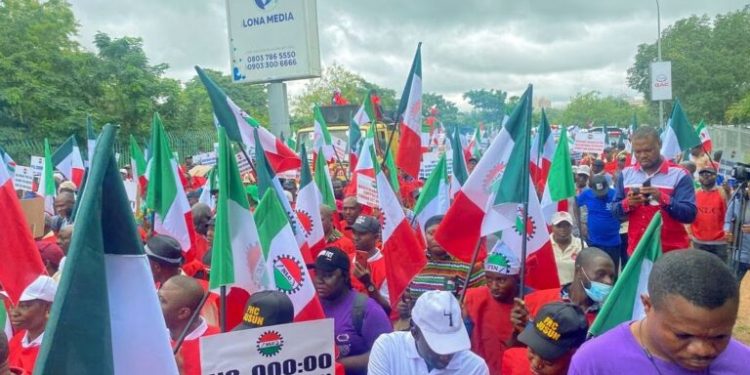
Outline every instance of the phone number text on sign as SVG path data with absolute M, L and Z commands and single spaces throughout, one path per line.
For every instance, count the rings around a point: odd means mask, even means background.
M 296 53 L 292 49 L 291 51 L 286 51 L 251 55 L 246 58 L 246 67 L 248 70 L 271 69 L 280 67 L 297 66 Z
M 230 332 L 201 338 L 201 353 L 202 373 L 213 375 L 334 375 L 333 347 L 334 348 L 332 319 L 323 319 L 314 321 L 273 326 Z M 311 336 L 309 332 L 317 332 Z

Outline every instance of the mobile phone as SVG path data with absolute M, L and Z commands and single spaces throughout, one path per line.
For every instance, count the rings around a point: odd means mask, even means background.
M 650 179 L 647 179 L 647 180 L 643 182 L 642 187 L 651 187 L 651 183 Z M 644 198 L 647 199 L 651 198 L 650 197 L 650 194 L 644 194 Z

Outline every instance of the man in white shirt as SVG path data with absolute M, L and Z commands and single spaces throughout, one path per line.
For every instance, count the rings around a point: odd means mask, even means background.
M 448 291 L 428 291 L 418 298 L 412 311 L 411 327 L 409 331 L 396 332 L 382 335 L 376 340 L 370 353 L 368 375 L 403 374 L 463 374 L 461 375 L 489 374 L 489 370 L 484 360 L 470 351 L 471 343 L 461 315 L 461 309 L 455 297 Z
M 551 217 L 552 231 L 550 238 L 557 266 L 560 284 L 563 285 L 570 283 L 573 279 L 575 268 L 575 259 L 585 245 L 583 241 L 572 233 L 574 224 L 573 216 L 564 211 L 558 211 Z

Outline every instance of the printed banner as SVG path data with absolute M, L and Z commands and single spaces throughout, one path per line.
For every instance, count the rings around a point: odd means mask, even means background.
M 589 153 L 593 153 L 598 154 L 602 153 L 605 147 L 606 147 L 605 134 L 601 132 L 599 133 L 582 133 L 580 132 L 576 134 L 573 148 L 573 152 Z
M 210 375 L 277 374 L 321 375 L 334 373 L 334 331 L 332 318 L 236 331 L 200 338 L 200 346 L 202 374 Z

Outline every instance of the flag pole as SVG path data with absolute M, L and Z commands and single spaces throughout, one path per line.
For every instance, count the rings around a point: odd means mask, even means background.
M 482 237 L 480 236 L 478 240 L 473 253 L 471 262 L 469 266 L 462 290 L 461 291 L 459 301 L 459 305 L 463 305 L 470 280 L 471 276 L 474 271 L 474 266 L 477 261 L 479 252 L 481 245 Z
M 196 319 L 200 316 L 200 312 L 205 304 L 211 292 L 207 290 L 204 294 L 200 302 L 195 309 L 192 314 L 189 320 L 181 332 L 176 342 L 173 352 L 173 354 L 177 354 L 186 337 L 191 326 Z
M 256 177 L 256 182 L 257 180 L 257 175 L 258 177 L 257 171 L 254 164 L 250 158 L 246 151 L 243 143 L 239 142 L 238 143 L 238 144 L 245 158 L 249 164 L 252 170 Z
M 381 164 L 381 169 L 385 168 L 386 154 L 387 156 L 392 144 L 394 133 L 395 135 L 396 131 L 400 131 L 400 124 L 401 114 L 398 114 L 396 120 L 393 125 L 394 125 L 394 128 L 389 137 L 389 139 L 387 143 L 386 148 L 383 154 L 383 160 Z M 375 120 L 376 124 L 375 128 L 376 128 L 377 131 L 377 117 Z M 377 139 L 377 133 L 376 135 L 376 141 Z M 387 125 L 386 128 L 387 130 Z
M 344 168 L 343 164 L 336 149 L 336 147 L 332 147 L 339 167 L 340 168 L 343 170 L 345 179 L 347 184 L 348 185 L 350 181 L 349 176 L 348 178 L 346 168 Z
M 526 269 L 527 247 L 528 241 L 527 228 L 529 220 L 528 210 L 529 208 L 529 190 L 531 183 L 530 181 L 522 185 L 523 193 L 523 216 L 522 235 L 523 239 L 521 245 L 521 264 L 520 277 L 519 298 L 523 299 L 526 279 Z M 529 171 L 530 148 L 532 104 L 533 103 L 532 96 L 533 92 L 529 92 L 528 104 L 529 106 L 526 116 L 526 136 L 524 140 L 525 157 L 524 161 L 523 169 Z M 529 173 L 527 172 L 523 174 L 530 177 Z M 529 89 L 531 89 L 532 85 L 529 85 Z
M 227 332 L 226 321 L 226 303 L 227 299 L 226 290 L 226 286 L 222 285 L 220 288 L 220 326 L 221 332 Z

